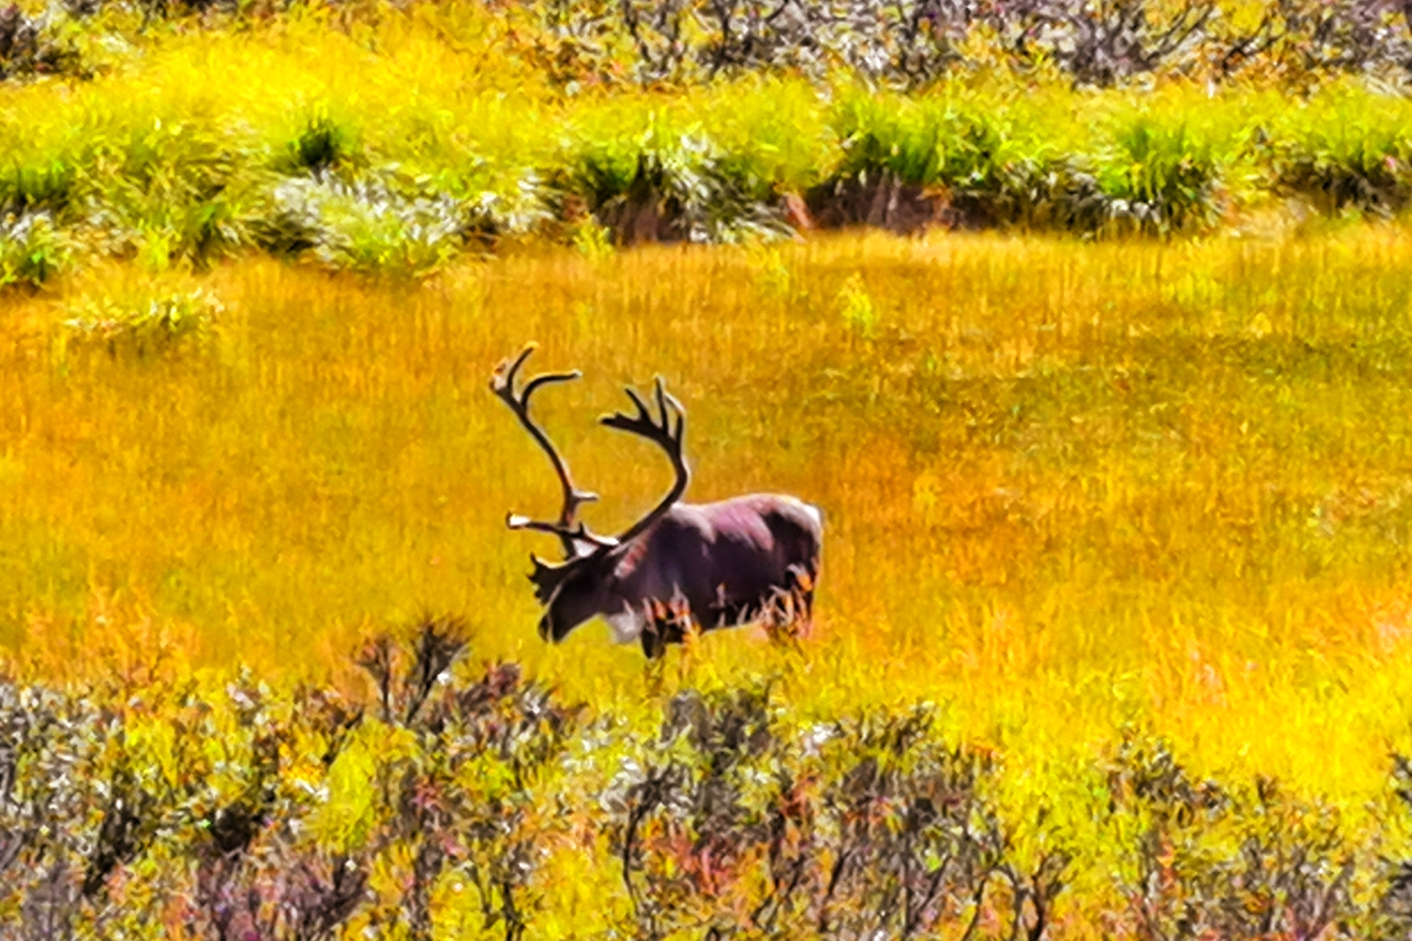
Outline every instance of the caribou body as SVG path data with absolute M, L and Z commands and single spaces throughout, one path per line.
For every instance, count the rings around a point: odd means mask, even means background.
M 595 535 L 576 517 L 579 506 L 598 497 L 573 486 L 565 463 L 544 432 L 528 416 L 530 395 L 543 385 L 578 378 L 578 372 L 539 375 L 516 390 L 517 373 L 535 347 L 530 344 L 514 359 L 501 362 L 492 379 L 492 388 L 547 453 L 562 485 L 563 504 L 558 521 L 537 521 L 510 513 L 508 527 L 555 534 L 560 540 L 566 559 L 554 565 L 531 555 L 534 570 L 529 576 L 544 612 L 539 625 L 540 637 L 559 642 L 578 626 L 596 616 L 604 617 L 619 642 L 639 641 L 648 657 L 659 657 L 670 643 L 680 643 L 690 630 L 711 630 L 759 620 L 791 624 L 811 619 L 822 544 L 822 515 L 818 509 L 790 495 L 753 494 L 707 504 L 680 503 L 691 476 L 682 451 L 686 412 L 658 379 L 651 407 L 632 387 L 626 390 L 638 413 L 632 416 L 619 413 L 600 419 L 605 425 L 646 438 L 662 447 L 675 469 L 674 485 L 655 508 L 617 537 Z

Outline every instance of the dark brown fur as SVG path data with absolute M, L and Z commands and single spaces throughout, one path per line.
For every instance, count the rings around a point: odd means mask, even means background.
M 674 504 L 636 538 L 615 547 L 599 547 L 558 567 L 540 564 L 532 577 L 547 608 L 539 626 L 541 636 L 558 642 L 577 626 L 597 615 L 609 619 L 621 639 L 631 639 L 633 625 L 647 656 L 658 657 L 669 643 L 680 642 L 688 629 L 710 630 L 733 626 L 761 617 L 777 606 L 787 606 L 794 616 L 809 619 L 820 565 L 822 534 L 820 511 L 793 497 L 758 493 L 709 504 Z

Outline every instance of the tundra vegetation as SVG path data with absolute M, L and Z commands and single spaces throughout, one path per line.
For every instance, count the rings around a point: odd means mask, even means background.
M 1412 239 L 1401 216 L 1412 189 L 1409 11 L 1400 4 L 1311 0 L 919 2 L 311 3 L 75 0 L 0 10 L 0 933 L 13 938 L 1407 938 L 1412 923 Z M 586 372 L 535 407 L 582 486 L 605 495 L 582 514 L 597 532 L 621 532 L 667 490 L 667 469 L 651 445 L 586 422 L 659 373 L 691 412 L 692 502 L 760 491 L 798 494 L 828 514 L 813 634 L 795 639 L 744 628 L 693 638 L 652 665 L 590 626 L 556 647 L 538 639 L 526 542 L 503 528 L 506 506 L 547 518 L 562 496 L 537 449 L 485 386 L 494 362 L 532 338 L 542 367 Z

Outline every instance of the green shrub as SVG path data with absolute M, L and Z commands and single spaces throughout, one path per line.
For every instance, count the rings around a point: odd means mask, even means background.
M 811 207 L 828 219 L 830 200 L 846 204 L 833 213 L 842 224 L 862 223 L 906 230 L 942 219 L 953 225 L 973 227 L 1041 224 L 1060 215 L 1052 204 L 1068 170 L 1043 137 L 1041 128 L 1026 127 L 1027 119 L 1013 114 L 1010 103 L 948 94 L 931 100 L 854 93 L 842 99 L 834 119 L 843 157 L 823 184 L 811 194 Z M 876 207 L 884 203 L 896 208 L 895 217 L 879 217 Z
M 1106 213 L 1110 225 L 1139 231 L 1157 233 L 1204 227 L 1214 222 L 1217 214 L 1216 195 L 1221 171 L 1212 146 L 1190 131 L 1185 123 L 1165 124 L 1144 116 L 1119 129 L 1115 147 L 1101 158 L 1097 177 L 1101 191 L 1108 199 Z
M 469 234 L 475 230 L 482 214 L 475 208 L 442 194 L 409 194 L 379 178 L 367 177 L 356 181 L 293 179 L 278 184 L 271 195 L 270 204 L 256 226 L 256 240 L 266 249 L 277 254 L 298 255 L 307 252 L 324 265 L 334 268 L 424 276 L 438 269 L 462 249 Z
M 246 141 L 196 121 L 165 121 L 155 118 L 137 120 L 112 129 L 95 129 L 94 140 L 84 156 L 82 189 L 92 225 L 102 230 L 120 250 L 147 247 L 154 263 L 187 262 L 200 270 L 219 257 L 235 253 L 250 241 L 248 226 L 259 185 L 266 174 L 257 167 Z
M 74 316 L 64 322 L 71 344 L 102 346 L 114 355 L 124 352 L 142 356 L 173 348 L 180 344 L 205 339 L 217 325 L 224 308 L 217 297 L 200 289 L 189 292 L 152 298 L 136 303 L 125 303 L 109 299 L 84 305 Z
M 12 216 L 0 224 L 0 289 L 11 287 L 38 288 L 66 266 L 71 254 L 68 242 L 47 214 L 28 214 L 17 217 Z
M 1279 189 L 1306 199 L 1322 213 L 1333 214 L 1349 208 L 1386 217 L 1404 208 L 1412 197 L 1412 140 L 1403 126 L 1359 123 L 1351 126 L 1343 124 L 1312 124 L 1306 133 L 1275 147 L 1272 155 L 1273 171 Z
M 881 99 L 871 95 L 854 94 L 845 99 L 836 111 L 835 126 L 844 156 L 835 173 L 846 178 L 861 179 L 889 174 L 904 184 L 923 186 L 938 184 L 944 179 L 943 164 L 945 160 L 942 123 L 950 116 L 906 99 Z
M 1215 220 L 1220 167 L 1214 148 L 1181 123 L 1162 124 L 1144 117 L 1119 127 L 1110 145 L 1104 146 L 1101 130 L 1094 129 L 1071 145 L 1048 137 L 1049 128 L 1032 107 L 966 95 L 917 100 L 856 94 L 839 105 L 836 125 L 844 154 L 827 185 L 835 195 L 852 195 L 859 207 L 880 202 L 925 199 L 929 190 L 943 207 L 937 214 L 950 223 L 968 226 L 1019 226 L 1093 232 L 1121 229 L 1158 233 L 1204 226 Z M 879 224 L 876 218 L 861 217 L 849 221 Z
M 60 213 L 69 207 L 74 197 L 77 179 L 76 169 L 72 163 L 56 156 L 30 163 L 19 160 L 0 170 L 0 212 L 11 214 L 34 212 Z
M 726 155 L 709 139 L 700 134 L 678 133 L 654 124 L 637 139 L 585 144 L 567 158 L 569 169 L 560 176 L 559 188 L 582 199 L 594 217 L 611 231 L 617 244 L 651 241 L 734 243 L 750 238 L 775 238 L 790 234 L 772 183 L 746 154 Z
M 937 99 L 853 93 L 845 97 L 835 112 L 835 127 L 844 155 L 834 174 L 855 178 L 886 173 L 905 185 L 940 186 L 978 198 L 991 198 L 1019 192 L 1051 160 L 1047 146 L 1013 117 L 1009 103 L 948 94 Z
M 287 172 L 318 172 L 346 165 L 358 154 L 360 146 L 356 132 L 349 126 L 333 119 L 324 113 L 310 118 L 295 138 L 288 143 L 286 152 L 276 163 L 277 169 Z

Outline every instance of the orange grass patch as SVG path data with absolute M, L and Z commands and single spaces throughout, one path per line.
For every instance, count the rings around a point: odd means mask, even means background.
M 1356 811 L 1384 788 L 1388 748 L 1406 741 L 1409 664 L 1408 536 L 1412 521 L 1412 242 L 1400 228 L 1376 227 L 1313 239 L 1092 245 L 1040 238 L 847 236 L 770 249 L 652 249 L 592 260 L 556 250 L 458 267 L 422 286 L 386 285 L 249 260 L 198 279 L 225 307 L 206 332 L 145 353 L 72 342 L 62 322 L 91 298 L 161 296 L 193 287 L 190 276 L 100 268 L 50 294 L 0 301 L 0 636 L 21 672 L 58 678 L 159 668 L 162 657 L 223 670 L 240 663 L 283 680 L 345 675 L 360 635 L 425 611 L 461 614 L 475 626 L 477 656 L 516 658 L 578 700 L 629 711 L 679 687 L 774 673 L 801 714 L 827 716 L 867 703 L 941 702 L 954 733 L 1001 750 L 1018 793 L 1073 797 L 1074 830 L 1087 826 L 1077 759 L 1088 761 L 1129 725 L 1167 737 L 1194 772 L 1266 773 Z M 649 694 L 638 649 L 612 647 L 598 624 L 551 648 L 537 640 L 526 553 L 553 547 L 503 527 L 507 509 L 543 514 L 557 504 L 557 485 L 542 456 L 485 386 L 495 361 L 535 338 L 544 368 L 583 368 L 583 381 L 546 392 L 536 406 L 582 484 L 605 496 L 585 513 L 600 531 L 622 526 L 658 498 L 670 472 L 656 452 L 593 421 L 621 403 L 621 386 L 663 375 L 686 406 L 695 501 L 759 489 L 797 493 L 828 515 L 818 627 L 799 653 L 773 648 L 760 630 L 720 632 L 673 656 Z

